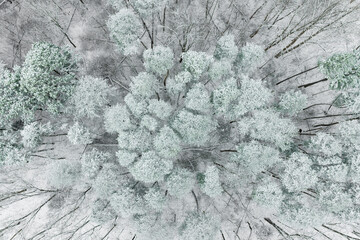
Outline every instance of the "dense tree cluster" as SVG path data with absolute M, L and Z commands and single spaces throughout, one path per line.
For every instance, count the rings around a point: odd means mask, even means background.
M 290 85 L 280 91 L 274 88 L 274 82 L 279 76 L 270 71 L 281 65 L 273 60 L 294 51 L 318 34 L 314 31 L 307 40 L 306 32 L 314 26 L 324 29 L 336 23 L 324 16 L 333 12 L 338 3 L 318 4 L 319 9 L 325 14 L 303 22 L 302 18 L 311 16 L 302 5 L 296 2 L 278 1 L 259 26 L 244 40 L 236 30 L 238 26 L 229 24 L 237 19 L 240 13 L 233 3 L 221 3 L 197 1 L 186 3 L 150 0 L 119 1 L 109 0 L 106 24 L 97 22 L 107 35 L 105 41 L 119 58 L 119 62 L 113 60 L 111 52 L 108 62 L 96 61 L 107 70 L 121 66 L 121 80 L 111 73 L 102 74 L 85 68 L 82 59 L 66 48 L 43 42 L 34 43 L 26 55 L 23 64 L 9 68 L 0 63 L 0 164 L 2 169 L 30 165 L 38 161 L 46 167 L 46 186 L 30 186 L 35 191 L 16 189 L 0 201 L 12 198 L 19 191 L 30 195 L 53 194 L 49 201 L 52 210 L 73 207 L 46 229 L 28 239 L 34 239 L 74 213 L 79 214 L 78 223 L 87 220 L 69 235 L 69 239 L 111 225 L 110 230 L 101 237 L 105 240 L 120 223 L 134 231 L 137 239 L 162 239 L 207 240 L 225 238 L 223 230 L 230 228 L 237 238 L 247 222 L 250 234 L 257 234 L 258 239 L 271 239 L 272 232 L 264 226 L 264 220 L 286 239 L 292 237 L 270 218 L 276 218 L 293 229 L 310 227 L 320 232 L 317 227 L 334 220 L 348 222 L 360 219 L 359 197 L 360 193 L 360 124 L 358 115 L 360 110 L 360 61 L 359 49 L 346 53 L 338 53 L 318 62 L 317 66 L 281 81 L 276 85 L 318 68 L 325 79 L 295 88 Z M 326 81 L 336 96 L 333 102 L 309 105 L 310 99 L 305 88 Z M 288 16 L 294 17 L 275 39 L 258 43 L 255 36 L 265 28 L 271 29 Z M 68 152 L 67 158 L 42 154 L 64 145 Z M 328 107 L 321 116 L 308 116 L 306 111 L 320 105 Z M 310 126 L 308 120 L 330 118 L 339 116 L 339 120 Z M 278 53 L 270 51 L 289 36 L 294 36 Z M 223 9 L 232 8 L 230 16 L 214 15 L 215 8 Z M 193 8 L 205 5 L 205 14 L 192 16 Z M 268 6 L 266 2 L 249 16 L 249 21 Z M 15 226 L 11 222 L 10 227 L 0 228 L 0 235 Z M 76 48 L 66 32 L 58 23 L 65 37 Z M 88 207 L 80 213 L 82 203 L 87 201 Z M 87 224 L 94 224 L 92 229 L 84 230 Z M 339 111 L 333 114 L 328 111 L 335 108 Z M 299 21 L 299 29 L 291 21 Z

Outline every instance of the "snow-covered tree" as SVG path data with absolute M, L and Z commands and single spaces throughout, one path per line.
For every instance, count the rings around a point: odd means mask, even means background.
M 138 196 L 135 190 L 129 186 L 125 185 L 121 185 L 111 196 L 110 199 L 110 203 L 112 207 L 116 213 L 124 218 L 126 218 L 136 214 L 141 214 L 145 212 L 145 207 L 143 198 L 140 196 Z
M 137 180 L 142 181 L 146 183 L 152 183 L 158 181 L 163 181 L 165 175 L 169 174 L 173 167 L 173 162 L 170 160 L 161 158 L 153 151 L 143 152 L 142 156 L 141 156 L 133 165 L 129 166 L 129 170 L 134 178 Z
M 148 191 L 144 196 L 145 201 L 147 205 L 154 209 L 156 211 L 162 211 L 162 210 L 165 206 L 167 199 L 164 192 L 160 190 L 161 189 L 157 187 L 153 187 L 148 190 Z
M 85 127 L 79 124 L 79 122 L 75 122 L 69 129 L 67 134 L 68 138 L 71 143 L 76 145 L 81 144 L 85 144 L 83 145 L 89 144 L 93 141 L 93 137 L 89 130 Z
M 204 193 L 213 198 L 217 197 L 222 194 L 223 189 L 222 191 L 221 183 L 219 177 L 219 170 L 214 166 L 208 166 L 206 170 L 204 176 L 204 182 L 201 186 Z
M 147 71 L 152 72 L 160 76 L 164 75 L 173 66 L 174 62 L 174 54 L 170 47 L 165 47 L 161 46 L 157 46 L 152 49 L 147 49 L 149 50 L 144 51 L 143 55 L 144 59 L 144 65 Z
M 360 52 L 357 50 L 349 53 L 342 53 L 334 54 L 327 59 L 323 61 L 319 61 L 319 65 L 320 69 L 326 76 L 330 80 L 329 84 L 330 88 L 339 90 L 351 88 L 359 88 L 360 80 Z
M 90 179 L 94 179 L 97 175 L 101 169 L 104 164 L 108 162 L 110 158 L 110 154 L 106 152 L 101 152 L 95 148 L 90 151 L 85 153 L 84 154 L 81 159 L 81 169 L 84 176 Z
M 126 8 L 122 8 L 115 14 L 110 17 L 107 23 L 107 25 L 110 31 L 110 35 L 117 45 L 120 51 L 125 55 L 131 55 L 139 53 L 139 48 L 140 44 L 139 39 L 142 29 L 141 23 L 135 13 L 131 10 Z
M 98 173 L 95 179 L 93 186 L 94 189 L 98 198 L 106 200 L 110 200 L 110 198 L 114 192 L 121 188 L 125 180 L 121 178 L 121 173 L 118 166 L 112 163 L 105 163 L 102 167 L 101 171 Z
M 159 132 L 157 136 L 154 139 L 154 149 L 157 150 L 158 154 L 162 157 L 172 159 L 176 158 L 179 153 L 180 153 L 181 149 L 181 140 L 171 128 L 167 126 L 164 126 Z
M 147 108 L 148 104 L 144 99 L 137 97 L 132 94 L 127 94 L 124 99 L 125 102 L 131 113 L 136 117 L 140 117 L 147 113 Z
M 126 107 L 121 105 L 117 104 L 106 109 L 104 115 L 104 122 L 105 128 L 108 132 L 112 133 L 113 132 L 120 132 L 120 131 L 133 128 L 133 126 L 130 120 L 130 115 Z
M 342 146 L 341 142 L 334 137 L 327 133 L 321 133 L 321 132 L 311 139 L 311 146 L 317 154 L 322 154 L 328 157 L 335 155 L 340 155 L 342 151 Z
M 260 61 L 263 59 L 265 53 L 263 48 L 261 46 L 253 44 L 254 43 L 248 43 L 243 47 L 241 48 L 235 60 L 235 69 L 240 73 L 248 73 L 252 71 L 263 62 Z
M 174 77 L 169 79 L 166 86 L 168 90 L 171 94 L 177 95 L 179 93 L 184 91 L 187 83 L 191 82 L 192 78 L 192 74 L 187 71 L 183 71 L 179 73 Z
M 95 201 L 94 200 L 91 211 L 92 209 L 91 219 L 96 222 L 102 224 L 107 222 L 113 219 L 115 219 L 116 215 L 115 211 L 112 208 L 109 202 L 105 200 L 101 199 L 99 199 Z
M 314 187 L 318 180 L 316 172 L 312 168 L 312 160 L 308 158 L 308 156 L 304 154 L 295 152 L 290 157 L 285 163 L 285 170 L 282 178 L 282 182 L 286 188 L 290 191 L 299 191 Z
M 62 189 L 71 188 L 74 186 L 80 175 L 81 170 L 81 166 L 78 161 L 67 160 L 63 160 L 61 161 L 55 162 L 50 165 L 49 173 L 49 185 L 57 189 Z
M 203 73 L 205 72 L 212 62 L 213 60 L 212 56 L 210 56 L 207 54 L 203 52 L 202 52 L 189 51 L 182 54 L 183 63 L 183 67 L 186 71 L 190 72 L 195 80 L 198 80 Z
M 234 61 L 238 53 L 238 48 L 235 43 L 235 40 L 233 35 L 224 35 L 217 41 L 216 48 L 214 52 L 214 57 L 217 59 L 226 59 L 232 62 L 233 61 Z
M 68 48 L 61 48 L 49 43 L 35 43 L 27 54 L 21 70 L 20 89 L 31 97 L 33 103 L 42 108 L 46 108 L 49 112 L 56 113 L 67 101 L 74 91 L 75 81 L 75 74 L 77 71 L 77 64 Z
M 273 144 L 283 150 L 285 150 L 289 148 L 292 141 L 292 137 L 294 137 L 296 133 L 296 129 L 293 123 L 289 119 L 281 118 L 278 113 L 273 110 L 258 110 L 254 112 L 253 117 L 247 117 L 238 122 L 238 126 L 239 132 L 243 137 L 248 135 L 252 138 L 262 141 L 268 142 Z
M 173 127 L 180 133 L 185 143 L 196 146 L 202 146 L 206 145 L 211 138 L 211 133 L 215 131 L 217 126 L 216 122 L 209 116 L 197 115 L 183 109 L 176 117 L 173 123 Z
M 187 93 L 185 100 L 185 106 L 189 109 L 200 112 L 201 113 L 208 113 L 211 109 L 210 96 L 207 90 L 204 85 L 205 84 L 199 83 L 193 86 Z
M 164 8 L 166 3 L 169 0 L 136 0 L 132 2 L 133 7 L 138 11 L 141 16 L 145 17 L 150 16 L 159 12 Z
M 127 149 L 131 151 L 146 151 L 150 149 L 152 142 L 152 140 L 151 133 L 145 129 L 139 129 L 127 131 L 123 131 L 119 132 L 117 140 L 118 144 L 121 149 Z
M 116 155 L 118 159 L 119 164 L 125 167 L 129 166 L 129 165 L 135 161 L 136 157 L 138 157 L 138 154 L 134 152 L 132 152 L 125 150 L 119 150 L 116 154 Z
M 71 102 L 74 107 L 74 111 L 76 116 L 82 117 L 86 117 L 90 118 L 99 117 L 101 113 L 109 102 L 109 98 L 113 92 L 113 88 L 106 83 L 106 81 L 100 78 L 96 78 L 91 76 L 87 76 L 80 78 L 75 89 L 71 99 Z
M 219 229 L 219 224 L 220 219 L 208 213 L 202 212 L 204 213 L 189 213 L 185 220 L 182 224 L 180 228 L 180 239 L 185 240 L 185 239 L 190 240 L 211 240 L 216 238 L 216 235 Z
M 159 90 L 159 83 L 155 76 L 149 73 L 145 72 L 141 72 L 141 73 L 132 79 L 132 83 L 130 85 L 130 89 L 133 95 L 145 98 L 150 98 L 156 94 Z
M 226 60 L 222 60 L 220 61 L 214 61 L 211 65 L 209 71 L 209 76 L 211 79 L 212 80 L 219 80 L 223 78 L 227 79 L 231 77 L 233 77 L 234 74 L 232 70 L 232 64 L 230 61 Z
M 293 116 L 297 114 L 299 112 L 306 107 L 307 103 L 307 96 L 299 91 L 290 90 L 281 96 L 279 104 L 280 110 L 286 114 Z
M 233 160 L 240 164 L 241 168 L 245 168 L 251 172 L 251 173 L 256 175 L 261 172 L 271 167 L 275 164 L 281 161 L 280 155 L 279 151 L 272 147 L 264 145 L 257 141 L 254 140 L 248 143 L 243 143 L 236 148 L 238 152 L 234 156 Z
M 0 125 L 5 126 L 9 124 L 13 121 L 18 119 L 22 119 L 28 122 L 29 120 L 33 119 L 34 111 L 34 107 L 36 110 L 36 106 L 31 99 L 31 97 L 25 94 L 20 90 L 21 68 L 17 66 L 12 72 L 6 69 L 3 70 L 0 74 Z
M 166 179 L 166 183 L 167 189 L 170 195 L 178 197 L 182 197 L 186 194 L 190 192 L 194 186 L 195 180 L 193 173 L 186 169 L 182 168 L 176 168 Z
M 171 115 L 173 110 L 171 105 L 169 103 L 162 100 L 159 100 L 153 99 L 149 101 L 148 110 L 152 115 L 163 120 L 167 119 Z
M 22 143 L 25 148 L 29 149 L 33 149 L 37 147 L 41 143 L 43 134 L 50 132 L 51 128 L 52 127 L 48 124 L 39 124 L 38 122 L 34 122 L 24 126 L 24 128 L 20 133 L 22 137 Z
M 281 188 L 281 185 L 271 179 L 266 178 L 261 182 L 260 182 L 256 188 L 255 192 L 253 194 L 253 199 L 261 205 L 271 207 L 275 210 L 279 209 L 284 198 L 285 197 Z

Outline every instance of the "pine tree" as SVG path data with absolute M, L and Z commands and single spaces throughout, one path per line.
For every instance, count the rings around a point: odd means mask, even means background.
M 70 51 L 66 48 L 61 48 L 48 43 L 35 43 L 27 54 L 21 70 L 20 89 L 26 94 L 30 96 L 33 103 L 40 107 L 46 108 L 49 112 L 56 113 L 67 101 L 71 96 L 74 90 L 75 82 L 75 74 L 77 71 L 77 65 Z

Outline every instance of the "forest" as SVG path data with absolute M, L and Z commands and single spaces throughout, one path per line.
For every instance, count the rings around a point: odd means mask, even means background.
M 0 240 L 292 240 L 360 240 L 360 0 L 12 0 L 0 0 Z

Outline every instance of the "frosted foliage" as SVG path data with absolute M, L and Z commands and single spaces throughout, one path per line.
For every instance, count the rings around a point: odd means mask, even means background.
M 218 41 L 216 45 L 216 48 L 214 52 L 214 57 L 217 59 L 226 59 L 232 61 L 235 59 L 238 53 L 238 48 L 235 43 L 233 35 L 224 35 L 226 36 L 222 36 Z
M 147 16 L 151 16 L 151 15 L 161 11 L 165 6 L 168 0 L 133 0 L 132 3 L 134 7 L 140 14 L 140 15 L 145 17 Z
M 283 150 L 289 149 L 292 138 L 296 133 L 296 129 L 292 122 L 288 119 L 280 118 L 277 112 L 270 110 L 263 110 L 261 111 L 255 111 L 253 117 L 254 118 L 245 118 L 238 122 L 238 128 L 239 132 L 242 136 L 249 134 L 253 138 L 259 140 L 268 142 L 273 144 Z
M 117 104 L 106 109 L 104 115 L 104 123 L 106 131 L 111 133 L 120 132 L 127 129 L 132 129 L 133 127 L 130 120 L 130 115 L 126 107 L 122 105 L 118 104 Z
M 291 201 L 291 202 L 283 204 L 281 208 L 281 213 L 280 217 L 291 224 L 294 227 L 298 228 L 306 226 L 309 226 L 313 227 L 319 224 L 321 224 L 320 223 L 319 219 L 323 219 L 320 212 L 314 212 L 314 209 L 306 206 L 300 203 L 293 201 Z
M 171 105 L 169 103 L 162 100 L 159 100 L 153 99 L 149 101 L 148 110 L 150 113 L 159 118 L 163 120 L 167 119 L 172 113 L 173 109 Z
M 77 122 L 75 122 L 69 129 L 67 135 L 70 142 L 75 145 L 82 144 L 90 144 L 92 141 L 92 135 L 89 131 L 88 129 L 81 125 Z
M 195 182 L 194 174 L 191 172 L 183 168 L 177 168 L 167 177 L 166 182 L 166 186 L 168 191 L 170 195 L 178 197 L 183 197 L 188 193 L 191 191 L 194 186 Z
M 210 100 L 210 96 L 207 90 L 203 84 L 202 83 L 198 83 L 189 90 L 186 96 L 185 101 L 185 106 L 189 109 L 197 111 L 201 113 L 207 113 L 210 111 L 211 107 Z
M 323 185 L 319 190 L 319 201 L 322 207 L 325 211 L 330 211 L 336 214 L 336 213 L 340 213 L 340 212 L 345 210 L 353 205 L 352 200 L 351 194 L 340 184 L 334 183 L 330 183 L 332 184 Z
M 124 7 L 123 0 L 107 0 L 107 3 L 116 9 L 119 10 Z
M 50 132 L 51 128 L 49 124 L 45 125 L 39 124 L 36 121 L 25 126 L 24 127 L 24 128 L 20 133 L 22 137 L 22 143 L 25 148 L 27 148 L 31 149 L 36 147 L 40 144 L 42 140 L 42 136 L 41 135 L 45 133 Z
M 209 76 L 211 80 L 218 80 L 223 78 L 227 78 L 233 76 L 232 67 L 232 63 L 226 60 L 221 60 L 223 61 L 216 61 L 211 64 L 209 71 Z
M 206 168 L 204 183 L 202 186 L 202 191 L 203 189 L 204 193 L 213 198 L 217 197 L 222 194 L 222 189 L 219 176 L 219 170 L 214 166 L 210 166 Z
M 117 166 L 111 163 L 106 163 L 101 170 L 97 176 L 93 185 L 93 187 L 95 190 L 97 197 L 101 198 L 102 199 L 109 199 L 110 196 L 116 191 L 122 187 L 121 176 Z
M 142 32 L 142 26 L 140 21 L 137 17 L 134 12 L 127 8 L 123 8 L 113 15 L 111 15 L 107 23 L 107 25 L 110 31 L 110 35 L 117 45 L 120 51 L 126 56 L 136 54 L 139 52 L 139 46 L 140 44 L 138 39 Z
M 353 113 L 360 113 L 360 95 L 356 94 L 353 94 L 356 96 L 353 96 L 351 100 L 350 99 L 349 103 L 346 103 L 346 105 L 348 108 L 348 112 Z
M 157 188 L 153 188 L 150 188 L 148 192 L 144 195 L 144 198 L 147 204 L 156 211 L 161 211 L 164 207 L 166 203 L 166 200 L 165 193 L 159 190 L 161 189 Z
M 109 97 L 113 91 L 112 87 L 109 86 L 104 79 L 92 77 L 93 76 L 87 76 L 81 78 L 78 83 L 72 96 L 71 101 L 74 107 L 75 115 L 81 117 L 86 117 L 90 118 L 99 117 L 100 112 L 102 111 L 105 105 L 109 103 Z
M 232 78 L 223 83 L 219 88 L 218 88 L 213 91 L 212 101 L 217 115 L 223 115 L 227 118 L 231 118 L 233 115 L 233 110 L 236 102 L 239 97 L 241 91 L 237 88 L 237 84 L 236 79 Z
M 80 175 L 81 169 L 81 167 L 79 163 L 75 161 L 67 160 L 63 160 L 51 164 L 49 172 L 50 176 L 48 177 L 50 186 L 54 187 L 57 189 L 70 188 L 74 186 Z
M 137 162 L 130 166 L 129 165 L 129 170 L 134 178 L 139 181 L 142 181 L 146 183 L 152 183 L 158 181 L 163 181 L 165 175 L 170 173 L 173 167 L 173 162 L 167 159 L 160 158 L 154 151 L 147 151 L 149 152 L 144 152 Z
M 233 155 L 235 155 L 235 161 L 240 163 L 244 167 L 252 172 L 253 174 L 257 174 L 269 167 L 273 166 L 276 163 L 281 161 L 279 151 L 271 147 L 262 145 L 262 144 L 256 141 L 250 141 L 252 142 L 240 144 L 237 148 L 237 153 Z
M 315 171 L 311 169 L 312 164 L 312 160 L 308 158 L 308 156 L 304 154 L 300 153 L 293 153 L 290 158 L 286 161 L 284 174 L 282 178 L 282 182 L 287 189 L 292 192 L 297 191 L 305 190 L 312 187 L 316 184 L 317 180 L 317 175 Z
M 116 217 L 116 213 L 115 212 L 111 207 L 108 201 L 107 201 L 100 199 L 99 199 L 92 204 L 92 220 L 100 224 L 105 223 L 115 218 Z
M 125 167 L 129 166 L 129 165 L 135 161 L 135 158 L 139 155 L 135 153 L 125 150 L 120 150 L 116 153 L 117 159 L 118 157 L 119 164 Z
M 332 157 L 324 156 L 320 156 L 316 158 L 316 161 L 318 165 L 336 165 L 341 163 L 342 161 L 342 159 L 338 156 L 330 156 Z
M 181 150 L 181 145 L 180 147 L 181 141 L 180 139 L 171 128 L 167 126 L 164 126 L 159 132 L 157 135 L 154 139 L 154 148 L 161 157 L 172 159 L 176 158 L 179 153 Z
M 330 156 L 337 155 L 341 154 L 342 150 L 342 144 L 332 136 L 330 134 L 321 132 L 311 139 L 311 146 L 313 150 L 326 156 Z
M 166 86 L 168 91 L 172 94 L 177 94 L 184 91 L 186 87 L 186 84 L 190 82 L 192 79 L 192 74 L 187 71 L 183 71 L 179 73 L 173 78 L 171 78 L 167 80 L 167 84 Z
M 136 195 L 135 190 L 126 186 L 120 186 L 115 193 L 111 195 L 110 199 L 110 203 L 115 212 L 119 215 L 124 218 L 130 217 L 132 215 L 136 214 L 140 214 L 144 212 L 144 207 L 142 199 L 138 196 Z
M 360 149 L 360 124 L 358 120 L 353 120 L 349 121 L 341 122 L 338 126 L 338 128 L 339 134 L 345 147 L 352 148 L 353 148 L 357 151 L 359 151 Z
M 287 114 L 290 116 L 294 116 L 305 108 L 307 104 L 307 95 L 303 94 L 299 91 L 289 90 L 291 91 L 288 91 L 280 97 L 280 101 L 279 105 L 280 109 L 283 113 Z
M 90 179 L 94 179 L 97 175 L 105 163 L 108 162 L 111 156 L 109 153 L 102 152 L 94 148 L 90 151 L 85 153 L 84 154 L 81 159 L 82 172 L 85 177 Z
M 137 237 L 139 236 L 139 239 L 140 240 L 149 240 L 147 239 L 156 240 L 172 239 L 176 239 L 175 236 L 176 232 L 174 231 L 173 226 L 157 222 L 156 224 L 151 223 L 151 227 L 145 232 L 139 232 L 139 235 L 138 234 Z
M 281 189 L 279 184 L 275 182 L 268 179 L 267 179 L 258 185 L 253 196 L 253 199 L 257 202 L 264 206 L 268 206 L 277 209 L 279 209 L 280 205 L 284 198 L 284 196 Z
M 351 168 L 349 172 L 349 176 L 352 180 L 352 181 L 356 182 L 360 182 L 360 155 L 356 155 L 351 158 Z
M 196 80 L 200 78 L 202 74 L 206 71 L 210 64 L 212 63 L 213 59 L 212 57 L 203 52 L 188 51 L 188 52 L 183 53 L 182 57 L 183 59 L 183 64 L 184 70 L 186 70 L 191 73 L 194 79 Z
M 4 69 L 0 76 L 0 127 L 10 123 L 15 119 L 20 117 L 22 119 L 27 121 L 27 122 L 33 118 L 33 108 L 38 107 L 32 103 L 31 103 L 30 99 L 23 94 L 19 94 L 20 83 L 21 75 L 21 68 L 15 65 L 13 73 L 8 70 Z
M 144 99 L 141 99 L 137 98 L 132 94 L 127 94 L 124 99 L 125 102 L 128 107 L 133 115 L 138 118 L 146 114 L 148 105 Z
M 360 51 L 355 51 L 351 53 L 347 53 L 335 54 L 331 56 L 331 57 L 324 61 L 320 61 L 319 64 L 320 71 L 323 72 L 330 81 L 329 86 L 333 89 L 337 89 L 339 90 L 351 88 L 358 88 L 360 83 Z
M 180 228 L 180 235 L 181 233 L 180 240 L 211 240 L 215 239 L 216 235 L 219 230 L 220 224 L 220 219 L 213 216 L 208 213 L 202 212 L 204 213 L 190 213 L 186 218 Z
M 59 47 L 46 43 L 35 43 L 27 54 L 21 71 L 21 89 L 27 94 L 31 95 L 31 98 L 40 105 L 46 106 L 48 111 L 55 113 L 62 107 L 71 95 L 74 89 L 75 72 L 77 71 L 77 66 L 68 49 Z
M 16 147 L 9 145 L 5 146 L 1 146 L 0 144 L 0 166 L 3 165 L 20 165 L 24 164 L 27 160 L 27 158 L 24 151 Z
M 238 72 L 245 73 L 251 72 L 254 69 L 261 64 L 263 58 L 265 54 L 264 49 L 260 46 L 251 43 L 247 43 L 244 47 L 242 47 L 235 61 L 235 66 Z
M 141 120 L 140 126 L 147 128 L 149 131 L 153 132 L 157 129 L 158 123 L 156 119 L 148 115 L 145 115 Z
M 155 76 L 151 74 L 144 72 L 142 72 L 132 79 L 132 83 L 130 85 L 130 89 L 133 95 L 145 98 L 150 98 L 156 94 L 159 90 L 159 83 Z
M 123 149 L 127 149 L 133 151 L 145 151 L 149 149 L 151 145 L 152 138 L 150 132 L 144 129 L 135 129 L 137 130 L 132 130 L 127 132 L 123 131 L 119 133 L 117 140 L 120 148 Z
M 211 138 L 211 133 L 215 131 L 217 126 L 216 122 L 208 116 L 196 115 L 187 111 L 183 110 L 177 116 L 173 123 L 173 127 L 180 133 L 185 143 L 196 146 L 204 146 Z
M 152 49 L 145 50 L 143 54 L 144 60 L 144 65 L 147 71 L 152 72 L 161 76 L 162 75 L 166 74 L 167 70 L 171 69 L 174 63 L 174 53 L 169 47 L 157 46 Z
M 263 86 L 261 80 L 254 80 L 244 76 L 243 75 L 241 83 L 240 94 L 238 101 L 238 103 L 235 107 L 235 117 L 239 117 L 248 112 L 263 107 L 269 103 L 271 97 L 271 93 L 269 89 Z
M 339 182 L 346 182 L 348 177 L 349 167 L 345 164 L 336 164 L 338 165 L 328 166 L 324 166 L 320 169 L 319 174 L 321 179 L 327 179 L 328 181 Z M 354 166 L 355 165 L 351 165 L 352 169 Z M 356 178 L 356 177 L 352 179 L 353 180 L 357 179 Z

